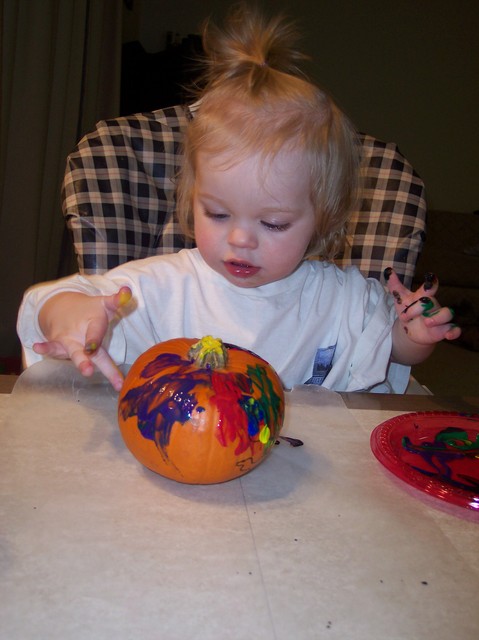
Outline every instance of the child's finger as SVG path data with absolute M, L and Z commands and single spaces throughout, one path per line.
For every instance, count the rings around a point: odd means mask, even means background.
M 458 338 L 461 334 L 461 329 L 457 325 L 451 324 L 450 327 L 444 336 L 446 340 L 454 340 Z
M 408 321 L 419 316 L 430 317 L 436 314 L 440 308 L 436 305 L 434 300 L 426 296 L 422 296 L 417 298 L 410 303 L 405 305 L 400 313 L 400 317 L 402 321 Z
M 425 318 L 424 322 L 427 327 L 439 326 L 451 323 L 454 317 L 454 312 L 451 308 L 447 307 L 441 307 L 443 308 L 438 308 L 432 312 L 427 311 L 422 315 L 426 317 Z
M 33 351 L 39 355 L 42 355 L 54 358 L 61 358 L 66 359 L 69 357 L 67 352 L 61 343 L 54 341 L 47 341 L 45 342 L 39 342 L 33 344 Z
M 83 349 L 80 344 L 76 343 L 72 343 L 69 352 L 69 357 L 72 362 L 82 375 L 86 377 L 90 377 L 94 371 L 94 367 L 87 356 L 85 354 Z
M 394 270 L 390 266 L 384 270 L 384 275 L 387 285 L 388 290 L 394 298 L 396 305 L 400 306 L 404 304 L 404 299 L 411 293 L 401 282 L 398 276 Z
M 120 391 L 122 387 L 124 378 L 118 367 L 113 361 L 106 350 L 102 346 L 89 358 L 108 380 L 116 391 Z
M 71 342 L 65 345 L 57 341 L 48 341 L 50 342 L 34 343 L 33 346 L 34 353 L 52 358 L 61 359 L 70 359 L 75 366 L 80 372 L 84 376 L 88 377 L 92 375 L 94 371 L 94 366 L 89 360 L 80 344 L 75 342 Z
M 101 345 L 108 326 L 103 318 L 95 318 L 89 322 L 85 338 L 85 354 L 91 356 L 95 354 Z M 121 307 L 125 305 L 131 300 L 132 294 L 130 288 L 125 286 L 120 288 L 118 292 L 109 296 L 105 296 L 103 300 L 104 307 L 107 312 L 108 318 L 111 319 L 116 311 Z
M 99 319 L 91 320 L 88 325 L 86 332 L 85 339 L 84 353 L 89 357 L 95 354 L 101 346 L 107 329 L 107 322 L 101 318 Z
M 447 324 L 433 325 L 427 328 L 427 330 L 432 341 L 437 343 L 445 339 L 450 340 L 457 338 L 461 332 L 460 328 L 455 325 L 450 323 L 445 323 Z
M 435 274 L 431 272 L 427 272 L 424 277 L 424 282 L 422 286 L 423 292 L 424 290 L 425 295 L 430 296 L 434 296 L 438 289 L 438 280 Z
M 126 286 L 122 286 L 118 292 L 109 296 L 105 296 L 104 300 L 104 304 L 106 309 L 111 312 L 115 312 L 121 307 L 127 304 L 131 300 L 132 296 L 132 292 L 130 288 Z

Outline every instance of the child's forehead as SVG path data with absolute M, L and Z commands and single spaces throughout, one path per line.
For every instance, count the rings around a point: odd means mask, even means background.
M 289 152 L 281 152 L 272 157 L 264 158 L 259 152 L 239 158 L 231 148 L 223 154 L 214 154 L 210 153 L 200 154 L 195 177 L 195 187 L 198 192 L 213 194 L 221 193 L 226 194 L 236 194 L 240 199 L 257 198 L 264 198 L 266 194 L 284 202 L 295 201 L 305 194 L 309 194 L 311 189 L 311 172 L 308 166 L 297 150 Z
M 246 165 L 256 170 L 267 172 L 271 170 L 276 171 L 288 171 L 292 168 L 303 168 L 307 166 L 307 158 L 305 152 L 301 149 L 286 145 L 272 152 L 268 152 L 266 148 L 258 147 L 247 148 L 240 146 L 230 145 L 225 147 L 213 149 L 207 147 L 203 149 L 198 149 L 198 158 L 197 167 L 206 167 L 210 170 L 217 170 L 224 171 L 240 165 Z

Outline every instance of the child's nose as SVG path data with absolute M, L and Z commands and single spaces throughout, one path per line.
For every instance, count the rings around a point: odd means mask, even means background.
M 237 227 L 232 228 L 229 234 L 228 241 L 231 245 L 239 247 L 254 248 L 257 246 L 257 238 L 255 233 L 250 229 L 245 227 L 241 227 L 237 226 Z

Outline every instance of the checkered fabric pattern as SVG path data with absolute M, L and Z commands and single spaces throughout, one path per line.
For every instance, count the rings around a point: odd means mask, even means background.
M 189 110 L 182 107 L 172 107 L 161 110 L 138 114 L 99 122 L 92 132 L 83 137 L 73 152 L 68 156 L 62 191 L 62 205 L 66 223 L 72 234 L 80 272 L 87 274 L 103 272 L 125 262 L 161 253 L 171 253 L 192 245 L 181 233 L 176 218 L 175 180 L 181 165 L 180 145 L 191 114 Z
M 417 260 L 421 252 L 425 239 L 426 217 L 426 205 L 424 184 L 409 162 L 403 157 L 395 143 L 385 143 L 365 134 L 359 134 L 362 150 L 361 174 L 363 191 L 359 209 L 353 213 L 350 219 L 346 245 L 342 258 L 337 260 L 338 265 L 355 265 L 367 276 L 375 277 L 385 285 L 383 272 L 386 267 L 392 266 L 407 287 L 411 287 Z
M 126 261 L 163 253 L 170 253 L 192 244 L 182 236 L 175 218 L 175 179 L 181 164 L 180 142 L 191 115 L 189 108 L 176 107 L 99 122 L 94 131 L 84 137 L 67 160 L 67 167 L 63 185 L 63 213 L 72 235 L 81 273 L 100 273 Z M 424 241 L 426 207 L 423 182 L 393 143 L 384 143 L 366 135 L 361 135 L 362 156 L 363 198 L 359 209 L 352 215 L 348 230 L 347 244 L 339 265 L 355 264 L 367 276 L 372 276 L 383 281 L 383 270 L 392 265 L 407 287 L 411 285 L 416 263 Z

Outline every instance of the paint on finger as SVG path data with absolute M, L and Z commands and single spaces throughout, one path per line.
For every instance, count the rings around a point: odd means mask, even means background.
M 85 346 L 84 350 L 85 354 L 89 356 L 93 355 L 97 352 L 99 347 L 98 343 L 94 341 L 89 341 Z
M 392 294 L 395 300 L 396 304 L 400 305 L 401 303 L 402 305 L 402 299 L 398 291 L 394 290 L 393 289 Z
M 433 287 L 437 282 L 437 278 L 435 274 L 431 272 L 427 272 L 424 277 L 424 283 L 423 287 L 425 291 L 427 291 L 433 288 Z
M 119 302 L 120 306 L 125 306 L 131 300 L 132 296 L 131 290 L 124 288 L 126 289 L 122 289 L 119 293 Z
M 428 297 L 422 296 L 424 297 L 419 298 L 415 300 L 404 308 L 402 312 L 404 315 L 412 307 L 419 302 L 423 308 L 422 314 L 424 315 L 431 310 L 434 306 L 433 301 Z

